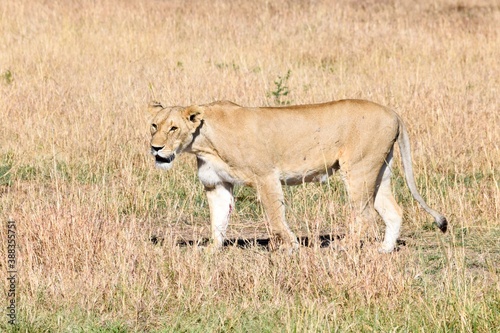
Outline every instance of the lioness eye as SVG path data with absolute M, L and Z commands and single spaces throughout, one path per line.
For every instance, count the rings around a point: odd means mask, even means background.
M 151 124 L 151 131 L 152 133 L 156 132 L 158 128 L 157 124 L 153 124 L 155 123 Z

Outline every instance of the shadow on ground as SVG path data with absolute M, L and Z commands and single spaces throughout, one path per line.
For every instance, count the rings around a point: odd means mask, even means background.
M 254 247 L 259 247 L 268 250 L 272 250 L 271 238 L 234 238 L 225 240 L 224 247 L 236 247 L 244 249 Z M 343 239 L 346 235 L 335 235 L 325 234 L 318 237 L 311 238 L 307 236 L 303 236 L 298 238 L 300 245 L 304 247 L 312 247 L 317 246 L 320 248 L 328 248 L 334 245 L 334 243 Z M 175 244 L 180 247 L 197 246 L 208 246 L 210 239 L 208 238 L 201 238 L 196 240 L 178 239 Z M 154 235 L 149 238 L 151 242 L 156 245 L 163 245 L 164 237 Z M 407 245 L 405 240 L 398 240 L 396 251 Z M 361 242 L 361 247 L 364 245 Z

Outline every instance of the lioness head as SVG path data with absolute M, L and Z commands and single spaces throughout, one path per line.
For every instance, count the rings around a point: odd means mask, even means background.
M 203 110 L 198 106 L 182 107 L 177 106 L 171 107 L 165 107 L 158 103 L 154 103 L 150 105 L 150 112 L 153 116 L 151 124 L 151 153 L 155 158 L 156 166 L 164 170 L 168 170 L 172 167 L 175 157 L 189 146 L 193 140 L 194 133 L 201 124 L 203 119 Z

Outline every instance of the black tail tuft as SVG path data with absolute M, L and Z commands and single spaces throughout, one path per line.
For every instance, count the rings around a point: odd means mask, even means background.
M 443 216 L 442 216 L 438 219 L 436 219 L 436 224 L 440 230 L 444 233 L 446 233 L 448 225 L 448 223 L 447 219 Z

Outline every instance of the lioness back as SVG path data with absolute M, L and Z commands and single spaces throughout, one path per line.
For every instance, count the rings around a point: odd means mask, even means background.
M 252 167 L 252 171 L 258 174 L 267 172 L 272 168 L 281 174 L 284 181 L 290 178 L 289 184 L 306 180 L 312 175 L 329 173 L 343 161 L 360 158 L 370 152 L 380 155 L 386 155 L 396 139 L 398 130 L 398 117 L 393 111 L 375 103 L 359 100 L 344 100 L 328 103 L 282 107 L 247 108 L 225 103 L 212 103 L 203 115 L 211 127 L 211 139 L 218 152 L 240 167 Z

